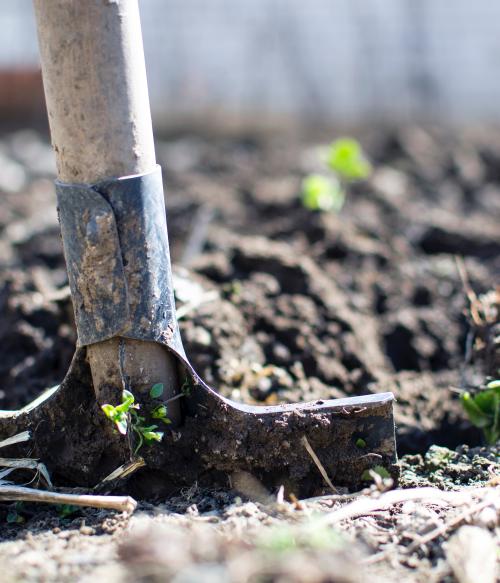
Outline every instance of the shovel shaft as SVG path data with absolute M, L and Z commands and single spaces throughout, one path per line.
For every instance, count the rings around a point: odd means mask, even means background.
M 56 156 L 59 180 L 66 183 L 93 183 L 106 179 L 150 172 L 155 166 L 155 154 L 138 4 L 137 0 L 34 0 L 46 101 L 53 145 Z M 108 387 L 122 387 L 126 376 L 128 388 L 141 391 L 158 382 L 164 383 L 166 399 L 179 392 L 175 359 L 161 346 L 153 343 L 114 338 L 87 347 L 94 385 L 98 399 L 106 398 Z M 175 401 L 169 409 L 169 416 L 175 420 L 179 412 L 174 410 Z
M 34 0 L 38 31 L 45 94 L 53 146 L 57 157 L 58 177 L 64 183 L 92 183 L 104 179 L 148 172 L 155 167 L 155 154 L 139 15 L 137 0 L 84 0 Z

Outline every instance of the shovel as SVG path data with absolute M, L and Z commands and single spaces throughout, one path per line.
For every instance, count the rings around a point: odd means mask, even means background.
M 392 393 L 278 406 L 249 406 L 226 399 L 204 383 L 191 366 L 183 348 L 177 323 L 173 293 L 161 170 L 156 164 L 142 40 L 137 0 L 34 0 L 48 113 L 58 172 L 56 187 L 61 230 L 78 335 L 77 349 L 64 381 L 20 411 L 0 412 L 0 439 L 27 430 L 31 432 L 31 455 L 40 459 L 49 470 L 55 483 L 93 487 L 120 466 L 134 463 L 140 455 L 146 467 L 138 471 L 145 492 L 194 484 L 228 487 L 235 475 L 249 474 L 270 490 L 284 485 L 288 491 L 304 497 L 334 486 L 360 487 L 369 470 L 381 466 L 397 477 Z M 123 412 L 116 423 L 106 417 L 102 410 Z M 19 444 L 12 451 L 17 455 L 24 454 Z

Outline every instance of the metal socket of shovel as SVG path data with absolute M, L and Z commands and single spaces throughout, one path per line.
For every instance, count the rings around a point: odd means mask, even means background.
M 157 407 L 165 404 L 171 424 L 165 427 L 163 440 L 139 449 L 147 467 L 148 481 L 175 487 L 193 484 L 228 486 L 230 475 L 246 471 L 270 489 L 282 484 L 299 496 L 319 492 L 328 482 L 352 488 L 361 485 L 365 471 L 380 465 L 397 475 L 392 393 L 278 406 L 249 406 L 226 399 L 207 386 L 191 367 L 182 346 L 175 313 L 161 171 L 156 165 L 137 0 L 35 0 L 44 83 L 52 137 L 58 165 L 57 195 L 62 236 L 78 334 L 78 345 L 70 369 L 62 383 L 20 411 L 0 413 L 0 439 L 28 429 L 32 434 L 30 455 L 46 463 L 56 483 L 94 486 L 117 467 L 131 461 L 135 447 L 133 431 L 121 436 L 100 409 L 104 403 L 119 404 L 123 389 L 131 391 L 140 405 L 140 413 L 148 424 Z M 160 398 L 151 396 L 149 389 L 160 382 L 166 389 Z

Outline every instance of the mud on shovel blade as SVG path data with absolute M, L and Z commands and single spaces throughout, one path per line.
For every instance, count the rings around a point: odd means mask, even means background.
M 304 444 L 304 437 L 333 483 L 357 488 L 366 469 L 384 465 L 395 475 L 396 459 L 391 393 L 304 404 L 264 407 L 245 406 L 225 399 L 205 384 L 193 369 L 184 353 L 175 314 L 161 172 L 155 164 L 145 78 L 136 0 L 109 3 L 98 0 L 83 3 L 78 0 L 35 0 L 42 52 L 42 63 L 54 143 L 58 158 L 59 180 L 56 187 L 64 249 L 78 332 L 78 345 L 70 368 L 62 384 L 21 411 L 0 413 L 0 439 L 26 429 L 31 430 L 30 457 L 36 456 L 48 466 L 55 482 L 92 486 L 134 455 L 130 435 L 120 436 L 99 408 L 104 402 L 119 403 L 123 387 L 132 390 L 141 404 L 141 412 L 148 424 L 158 403 L 141 384 L 143 377 L 151 381 L 150 367 L 156 371 L 158 358 L 168 363 L 170 396 L 184 387 L 183 396 L 166 406 L 178 409 L 173 429 L 166 425 L 162 442 L 141 448 L 140 454 L 163 483 L 176 487 L 194 483 L 228 486 L 228 476 L 237 471 L 247 471 L 269 488 L 284 484 L 297 495 L 313 494 L 324 487 L 323 477 Z M 75 50 L 60 52 L 73 26 Z M 4 455 L 26 455 L 22 444 Z M 79 49 L 94 63 L 79 62 Z M 138 86 L 143 87 L 136 96 L 127 94 Z M 103 383 L 109 367 L 111 383 Z M 97 102 L 96 119 L 91 116 Z M 134 110 L 141 101 L 141 113 Z
M 172 430 L 166 427 L 163 441 L 140 449 L 149 469 L 160 472 L 165 483 L 174 487 L 195 483 L 228 486 L 228 476 L 237 471 L 247 471 L 269 488 L 284 484 L 296 494 L 305 495 L 316 493 L 324 488 L 324 479 L 304 444 L 304 436 L 334 484 L 355 488 L 360 485 L 365 470 L 382 465 L 394 473 L 396 457 L 391 393 L 279 406 L 249 406 L 225 399 L 205 384 L 190 365 L 183 348 L 175 315 L 161 174 L 158 168 L 152 173 L 87 185 L 57 183 L 58 202 L 65 251 L 78 331 L 79 343 L 70 371 L 61 386 L 43 401 L 23 411 L 2 416 L 2 437 L 8 427 L 33 430 L 36 454 L 59 477 L 80 483 L 95 483 L 120 463 L 128 461 L 131 455 L 127 438 L 111 433 L 111 425 L 99 409 L 92 388 L 91 375 L 85 356 L 87 346 L 115 336 L 161 344 L 177 360 L 184 393 L 180 400 L 183 420 Z M 108 256 L 99 274 L 93 269 L 90 275 L 82 268 L 95 251 L 107 250 Z M 157 403 L 154 399 L 143 397 L 141 414 L 151 421 L 151 412 Z M 114 398 L 118 401 L 121 389 L 116 388 Z

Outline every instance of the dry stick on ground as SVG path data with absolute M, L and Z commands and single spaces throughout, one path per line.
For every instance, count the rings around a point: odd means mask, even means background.
M 137 506 L 137 502 L 129 496 L 110 496 L 88 495 L 58 493 L 32 489 L 26 487 L 10 486 L 0 486 L 0 501 L 17 501 L 56 504 L 66 504 L 76 506 L 90 507 L 114 510 L 122 512 L 132 513 Z
M 31 437 L 30 431 L 24 431 L 14 435 L 1 441 L 0 442 L 0 448 L 6 447 L 12 445 L 23 442 L 28 441 Z
M 424 501 L 428 503 L 439 504 L 446 506 L 458 506 L 469 503 L 472 496 L 481 496 L 493 491 L 498 492 L 493 488 L 477 488 L 456 492 L 443 491 L 436 488 L 426 487 L 403 490 L 395 490 L 382 494 L 377 497 L 361 497 L 350 503 L 326 515 L 321 519 L 327 524 L 332 525 L 341 521 L 367 515 L 377 511 L 386 509 L 397 504 L 409 501 Z
M 470 284 L 463 257 L 455 255 L 454 257 L 459 276 L 461 280 L 464 291 L 469 302 L 469 306 L 472 319 L 475 325 L 479 327 L 483 325 L 484 323 L 483 319 L 480 313 L 480 301 Z
M 426 544 L 438 537 L 443 535 L 451 529 L 459 525 L 475 514 L 492 504 L 492 499 L 487 499 L 473 505 L 449 521 L 438 527 L 427 534 L 418 538 L 406 549 L 405 553 L 410 554 L 416 550 L 421 546 Z
M 447 522 L 429 532 L 426 535 L 414 537 L 414 542 L 400 552 L 409 555 L 416 551 L 417 549 L 439 537 L 444 535 L 450 530 L 458 526 L 485 508 L 493 504 L 493 498 L 487 496 L 487 499 L 474 504 Z M 392 555 L 392 550 L 388 549 L 371 556 L 363 560 L 363 564 L 368 565 L 382 561 Z M 491 493 L 492 488 L 487 488 L 487 494 Z M 432 499 L 428 501 L 433 502 Z M 462 502 L 464 505 L 466 502 Z M 454 506 L 454 504 L 449 505 Z
M 321 474 L 323 478 L 327 484 L 334 493 L 338 493 L 338 490 L 334 486 L 329 477 L 324 467 L 308 441 L 306 436 L 302 436 L 301 440 L 306 450 L 311 457 Z
M 56 504 L 70 504 L 76 506 L 84 506 L 109 509 L 125 512 L 133 512 L 137 506 L 137 502 L 129 496 L 102 496 L 58 493 L 2 483 L 0 479 L 0 500 L 11 501 L 38 502 Z M 50 476 L 44 464 L 35 459 L 25 458 L 0 458 L 0 467 L 5 467 L 10 469 L 1 473 L 0 477 L 4 477 L 9 473 L 17 469 L 30 469 L 35 470 L 42 475 L 49 486 L 51 486 Z M 30 440 L 31 435 L 29 431 L 25 431 L 0 441 L 0 448 Z M 118 474 L 121 469 L 120 475 L 128 474 L 145 463 L 141 460 L 136 460 L 134 464 L 127 464 L 127 468 L 121 467 L 112 474 Z

